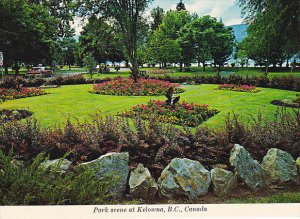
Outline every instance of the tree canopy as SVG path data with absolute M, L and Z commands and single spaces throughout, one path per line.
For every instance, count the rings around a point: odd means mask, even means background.
M 82 14 L 87 15 L 100 15 L 104 17 L 110 18 L 118 27 L 122 35 L 123 42 L 126 48 L 127 55 L 131 62 L 132 66 L 132 75 L 135 81 L 137 81 L 138 75 L 137 43 L 138 39 L 138 26 L 139 22 L 142 18 L 142 16 L 146 9 L 148 5 L 152 0 L 85 0 L 80 1 Z
M 4 62 L 5 67 L 7 67 L 13 63 L 18 61 L 29 62 L 40 62 L 42 61 L 50 63 L 52 51 L 56 45 L 57 33 L 56 25 L 60 22 L 56 17 L 51 16 L 46 8 L 39 4 L 33 4 L 26 0 L 13 1 L 9 0 L 0 0 L 0 39 L 1 37 L 0 47 L 3 52 L 5 57 Z

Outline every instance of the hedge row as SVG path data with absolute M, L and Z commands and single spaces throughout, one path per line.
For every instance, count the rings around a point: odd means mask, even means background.
M 245 85 L 261 87 L 270 88 L 289 90 L 300 91 L 300 79 L 292 76 L 282 76 L 280 77 L 276 76 L 272 78 L 268 78 L 267 76 L 254 76 L 248 77 L 250 76 L 231 75 L 224 77 L 217 73 L 218 74 L 212 75 L 186 76 L 174 77 L 168 75 L 160 76 L 150 76 L 149 78 L 164 80 L 169 81 L 172 83 L 184 83 L 207 84 L 232 84 Z
M 289 90 L 300 91 L 300 79 L 292 76 L 285 76 L 269 78 L 266 76 L 250 76 L 231 75 L 224 77 L 217 73 L 218 74 L 212 75 L 207 75 L 185 76 L 176 77 L 168 75 L 163 75 L 147 76 L 148 78 L 161 80 L 168 81 L 172 83 L 183 83 L 206 84 L 233 84 L 255 86 L 260 87 L 280 89 Z M 16 88 L 20 84 L 25 87 L 37 87 L 43 85 L 64 85 L 87 84 L 97 84 L 102 83 L 113 79 L 108 77 L 103 79 L 86 79 L 81 75 L 74 75 L 72 76 L 65 76 L 67 77 L 58 76 L 49 79 L 41 78 L 29 79 L 25 79 L 21 77 L 16 78 L 7 76 L 0 82 L 0 88 Z

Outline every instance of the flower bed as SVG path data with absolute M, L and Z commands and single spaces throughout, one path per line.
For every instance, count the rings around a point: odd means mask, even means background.
M 44 95 L 47 94 L 44 90 L 37 88 L 22 88 L 18 90 L 14 89 L 10 89 L 0 88 L 0 98 L 3 99 L 10 100 L 22 98 L 36 96 Z
M 242 92 L 246 92 L 255 93 L 260 91 L 254 86 L 244 85 L 227 84 L 221 84 L 223 85 L 219 85 L 218 89 L 221 90 L 228 90 Z
M 180 88 L 178 84 L 172 84 L 169 82 L 159 80 L 151 79 L 139 79 L 137 83 L 136 82 L 135 84 L 133 79 L 119 78 L 113 80 L 92 86 L 94 87 L 89 91 L 92 93 L 100 94 L 104 95 L 108 95 L 131 96 L 147 96 L 164 95 L 169 88 L 173 87 L 175 91 L 175 93 L 180 93 L 184 91 L 182 88 Z
M 132 109 L 121 114 L 120 115 L 133 118 L 139 115 L 144 119 L 148 119 L 154 116 L 161 122 L 165 123 L 169 123 L 177 125 L 183 125 L 192 127 L 196 127 L 213 116 L 219 112 L 218 110 L 208 108 L 208 105 L 202 105 L 184 102 L 182 103 L 178 103 L 174 106 L 167 105 L 165 101 L 156 100 L 154 101 L 149 101 L 146 105 L 142 104 L 142 105 L 133 106 Z
M 297 99 L 295 100 L 288 99 L 278 100 L 273 100 L 271 103 L 271 104 L 285 107 L 298 108 L 300 108 L 300 94 L 295 95 L 297 96 Z

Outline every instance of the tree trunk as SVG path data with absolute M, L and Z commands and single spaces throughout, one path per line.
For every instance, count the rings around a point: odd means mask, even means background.
M 266 64 L 265 75 L 267 75 L 269 71 L 269 63 L 267 62 Z
M 203 72 L 207 71 L 206 70 L 206 67 L 205 62 L 206 61 L 202 62 L 203 66 Z
M 184 63 L 180 62 L 180 67 L 179 72 L 182 72 L 183 70 L 183 64 Z
M 71 69 L 71 64 L 69 64 L 69 72 Z
M 138 64 L 136 59 L 133 59 L 132 62 L 132 66 L 131 70 L 132 72 L 132 76 L 134 80 L 135 83 L 139 82 L 138 81 Z

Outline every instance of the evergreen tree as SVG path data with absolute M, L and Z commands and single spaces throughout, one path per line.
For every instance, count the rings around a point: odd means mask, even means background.
M 180 2 L 177 4 L 176 9 L 178 11 L 182 11 L 182 10 L 186 11 L 186 9 L 185 5 L 182 1 L 183 0 L 180 0 Z

